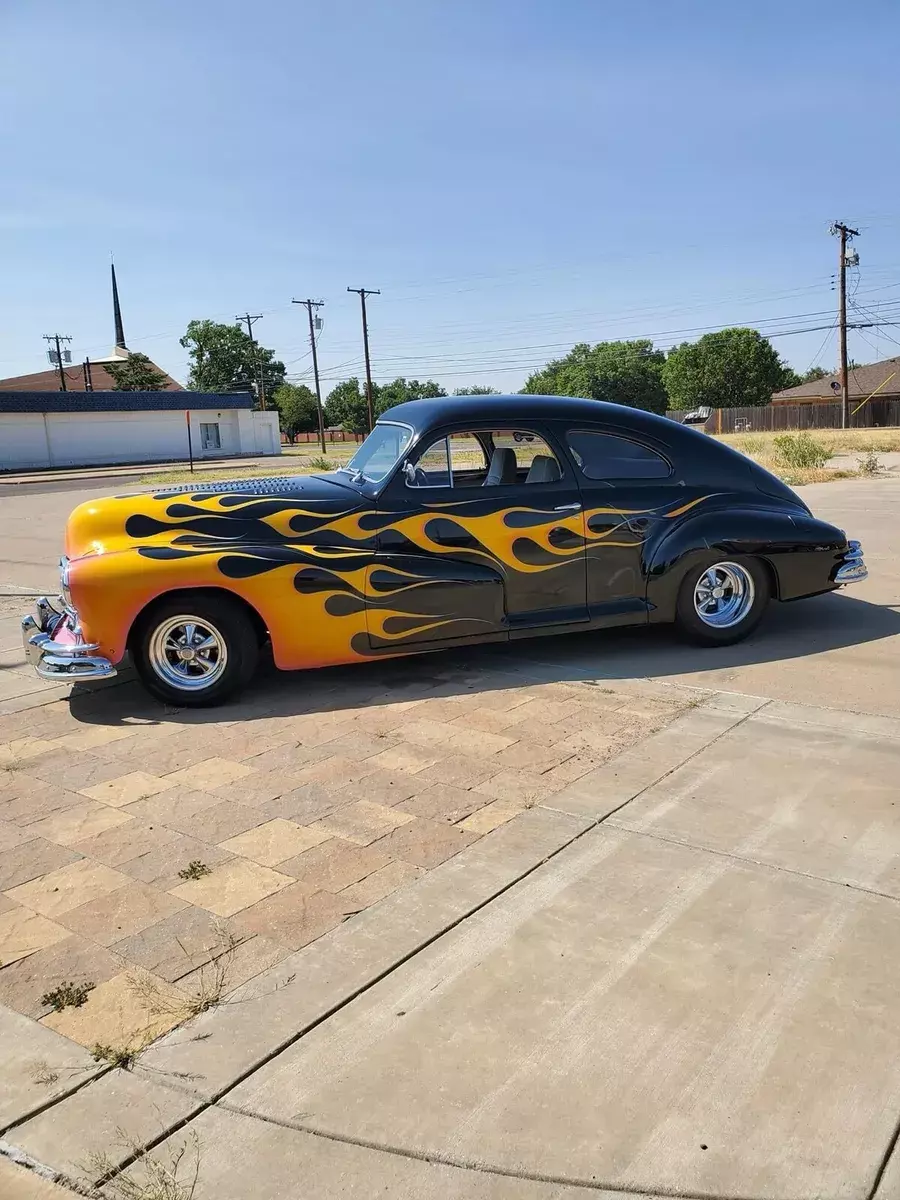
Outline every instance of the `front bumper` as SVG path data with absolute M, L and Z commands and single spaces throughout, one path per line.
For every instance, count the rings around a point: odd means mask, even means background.
M 23 641 L 26 657 L 41 678 L 59 681 L 86 681 L 112 678 L 117 674 L 116 669 L 109 660 L 96 654 L 98 644 L 85 643 L 75 610 L 67 606 L 61 596 L 54 599 L 43 597 L 37 601 L 34 613 L 25 616 L 21 622 Z
M 862 548 L 860 542 L 855 540 L 850 540 L 842 561 L 834 575 L 834 584 L 843 585 L 859 582 L 867 578 L 868 572 L 864 562 Z

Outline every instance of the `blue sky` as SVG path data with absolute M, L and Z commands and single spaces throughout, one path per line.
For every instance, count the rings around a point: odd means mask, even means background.
M 187 363 L 177 340 L 191 317 L 230 320 L 239 312 L 264 313 L 256 331 L 298 378 L 310 378 L 304 310 L 289 301 L 308 296 L 326 300 L 319 350 L 325 385 L 362 370 L 358 301 L 347 285 L 382 289 L 369 303 L 375 379 L 432 376 L 449 388 L 479 382 L 514 391 L 530 369 L 581 340 L 652 335 L 664 347 L 711 326 L 747 323 L 774 331 L 830 323 L 837 248 L 827 229 L 835 217 L 857 225 L 861 270 L 850 281 L 858 302 L 892 320 L 900 313 L 900 173 L 896 63 L 900 13 L 896 0 L 869 0 L 851 10 L 831 0 L 758 0 L 752 5 L 709 0 L 389 0 L 189 0 L 117 3 L 112 0 L 0 0 L 0 90 L 3 187 L 0 191 L 0 375 L 43 369 L 45 332 L 71 333 L 74 360 L 107 353 L 113 341 L 107 265 L 115 254 L 128 342 L 183 380 Z M 798 369 L 836 362 L 835 338 L 822 331 L 777 338 L 776 346 Z M 862 362 L 900 352 L 900 326 L 851 335 L 851 354 Z

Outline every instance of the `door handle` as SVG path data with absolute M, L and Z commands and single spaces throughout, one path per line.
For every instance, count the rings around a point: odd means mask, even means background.
M 582 507 L 580 502 L 573 503 L 556 506 L 553 511 L 558 512 L 570 512 L 580 511 Z

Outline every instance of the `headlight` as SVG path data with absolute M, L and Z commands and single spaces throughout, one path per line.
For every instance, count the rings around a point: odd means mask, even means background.
M 69 559 L 65 556 L 60 559 L 60 588 L 61 594 L 67 606 L 72 607 L 72 600 L 69 585 Z

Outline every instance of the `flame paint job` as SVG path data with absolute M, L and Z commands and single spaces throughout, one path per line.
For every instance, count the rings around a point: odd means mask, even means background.
M 847 545 L 843 533 L 814 520 L 787 488 L 772 480 L 787 496 L 766 494 L 740 456 L 660 418 L 625 410 L 632 422 L 660 445 L 661 430 L 698 453 L 664 483 L 614 487 L 582 478 L 566 451 L 562 421 L 528 421 L 546 436 L 564 467 L 560 484 L 460 488 L 452 499 L 391 483 L 369 495 L 335 476 L 240 481 L 90 502 L 73 511 L 65 534 L 72 596 L 86 636 L 114 663 L 122 660 L 134 621 L 150 602 L 174 590 L 223 588 L 252 606 L 270 633 L 276 665 L 286 669 L 331 665 L 461 643 L 567 629 L 672 619 L 679 582 L 692 562 L 716 549 L 758 554 L 769 562 L 780 599 L 829 590 L 834 565 Z M 420 401 L 400 409 L 416 409 L 419 447 L 452 412 L 459 419 L 471 402 L 455 399 L 427 412 Z M 564 405 L 581 407 L 568 424 L 583 431 L 588 413 L 624 424 L 622 409 L 589 401 L 554 401 L 554 416 Z M 541 403 L 546 411 L 548 397 L 484 398 L 487 405 Z

